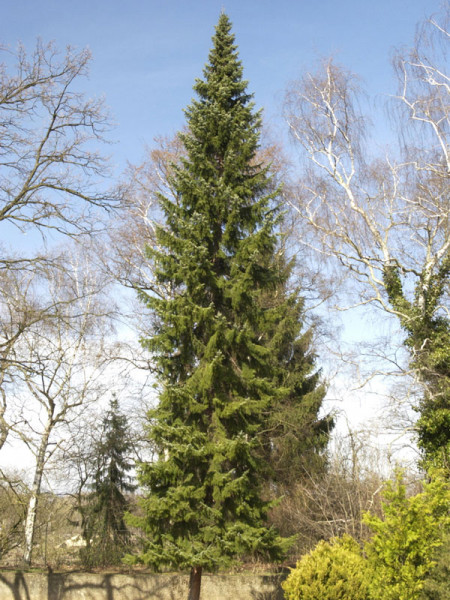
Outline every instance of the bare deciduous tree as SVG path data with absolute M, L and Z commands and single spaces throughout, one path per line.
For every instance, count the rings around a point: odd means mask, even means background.
M 276 525 L 286 535 L 297 535 L 296 543 L 292 549 L 293 558 L 308 552 L 322 539 L 329 539 L 347 534 L 361 542 L 369 538 L 368 528 L 361 522 L 362 515 L 368 510 L 378 514 L 380 510 L 380 493 L 388 464 L 385 457 L 373 443 L 368 432 L 349 432 L 346 436 L 336 435 L 330 456 L 327 472 L 321 474 L 305 472 L 304 477 L 291 488 L 282 502 L 273 510 L 272 517 Z
M 92 223 L 88 218 L 95 207 L 109 207 L 115 204 L 112 197 L 95 189 L 99 178 L 105 174 L 106 162 L 95 146 L 95 142 L 103 142 L 108 126 L 108 119 L 102 100 L 85 98 L 75 87 L 79 79 L 86 76 L 90 57 L 88 49 L 77 53 L 69 47 L 62 57 L 53 44 L 38 42 L 33 53 L 29 56 L 21 45 L 15 53 L 2 48 L 7 60 L 0 65 L 0 222 L 8 222 L 22 231 L 38 228 L 44 236 L 46 230 L 52 229 L 65 234 L 74 235 L 92 230 Z M 20 265 L 23 256 L 14 261 Z M 16 64 L 11 69 L 7 68 L 15 60 Z
M 52 306 L 52 311 L 28 326 L 14 346 L 10 360 L 11 379 L 5 389 L 10 401 L 8 406 L 10 431 L 24 443 L 34 456 L 34 476 L 31 486 L 25 528 L 24 562 L 30 565 L 37 508 L 43 477 L 52 458 L 62 445 L 71 442 L 60 435 L 61 430 L 66 423 L 81 418 L 81 413 L 88 404 L 97 400 L 108 384 L 102 377 L 110 357 L 105 348 L 105 335 L 108 331 L 109 308 L 105 297 L 100 297 L 105 284 L 90 271 L 87 259 L 77 262 L 73 254 L 69 260 L 55 269 L 53 264 L 36 287 L 22 291 L 26 294 L 33 292 L 47 296 L 47 306 Z M 33 305 L 33 298 L 24 296 L 20 306 Z
M 0 46 L 3 60 L 0 64 L 0 228 L 2 232 L 2 243 L 0 247 L 0 449 L 4 443 L 11 425 L 5 418 L 7 411 L 7 386 L 11 384 L 14 368 L 22 362 L 16 347 L 25 333 L 36 328 L 39 321 L 51 319 L 61 307 L 61 301 L 44 299 L 44 294 L 36 292 L 44 284 L 49 270 L 56 272 L 63 267 L 57 253 L 38 250 L 40 238 L 53 241 L 61 234 L 75 236 L 94 233 L 98 225 L 97 210 L 116 206 L 116 196 L 100 190 L 99 183 L 107 172 L 107 161 L 99 152 L 99 146 L 104 143 L 109 117 L 101 99 L 89 99 L 79 91 L 81 81 L 87 76 L 90 54 L 88 50 L 77 52 L 69 47 L 63 55 L 51 44 L 45 45 L 39 40 L 33 52 L 28 54 L 21 45 L 16 52 Z M 19 244 L 16 237 L 19 232 L 31 233 L 31 243 Z
M 147 290 L 159 295 L 165 296 L 171 293 L 169 289 L 162 289 L 155 281 L 145 248 L 156 244 L 155 229 L 161 222 L 161 213 L 159 207 L 159 195 L 167 196 L 176 201 L 176 193 L 171 184 L 174 166 L 180 163 L 183 151 L 182 143 L 176 135 L 173 139 L 158 138 L 153 149 L 148 148 L 143 161 L 138 165 L 130 165 L 125 175 L 125 182 L 122 189 L 121 219 L 117 226 L 110 230 L 110 244 L 112 248 L 112 255 L 108 257 L 110 261 L 109 265 L 114 277 L 127 287 Z
M 1 396 L 0 411 L 0 450 L 4 445 L 11 427 L 16 424 L 15 419 L 19 417 L 8 411 L 8 396 L 17 378 L 18 370 L 26 369 L 31 366 L 21 353 L 20 341 L 22 336 L 30 330 L 36 330 L 40 322 L 53 319 L 66 301 L 42 293 L 42 289 L 47 287 L 49 273 L 56 275 L 59 269 L 64 268 L 62 263 L 56 260 L 56 256 L 46 255 L 50 263 L 45 266 L 41 263 L 33 265 L 32 269 L 6 269 L 0 270 L 0 392 Z
M 449 450 L 450 442 L 448 434 L 450 421 L 448 351 L 450 341 L 449 296 L 450 248 L 449 215 L 450 79 L 445 70 L 449 37 L 447 5 L 443 19 L 429 19 L 419 31 L 414 49 L 408 53 L 397 54 L 395 65 L 399 78 L 399 92 L 394 100 L 403 118 L 400 122 L 401 146 L 397 157 L 373 158 L 366 142 L 368 120 L 361 111 L 361 97 L 356 77 L 330 60 L 316 73 L 307 75 L 292 85 L 286 96 L 285 116 L 294 139 L 302 146 L 310 160 L 306 175 L 301 183 L 296 200 L 289 202 L 306 226 L 303 242 L 316 250 L 322 257 L 342 266 L 351 277 L 353 298 L 357 288 L 360 296 L 354 304 L 364 305 L 372 302 L 387 314 L 397 317 L 406 336 L 405 343 L 410 353 L 409 367 L 425 390 L 419 408 L 418 435 L 422 449 L 431 457 L 441 448 Z

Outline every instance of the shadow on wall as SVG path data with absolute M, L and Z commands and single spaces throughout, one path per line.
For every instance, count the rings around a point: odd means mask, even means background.
M 261 576 L 258 579 L 258 584 L 257 589 L 253 588 L 250 593 L 249 600 L 285 600 L 284 592 L 281 586 L 282 581 L 286 578 L 287 574 L 283 574 L 285 575 L 272 577 L 270 576 Z
M 181 581 L 181 577 L 176 575 L 162 578 L 151 578 L 151 586 L 148 585 L 150 578 L 143 575 L 131 577 L 109 574 L 102 575 L 62 574 L 50 573 L 46 575 L 34 573 L 27 574 L 17 571 L 11 576 L 0 573 L 0 600 L 75 600 L 81 597 L 91 600 L 142 600 L 151 598 L 155 600 L 176 600 L 186 594 L 180 595 L 181 591 L 187 589 L 187 581 Z
M 76 582 L 69 581 L 61 575 L 57 576 L 53 575 L 49 580 L 48 596 L 48 600 L 64 600 L 67 598 L 74 599 L 78 597 L 81 590 L 85 593 L 87 589 L 94 591 L 97 590 L 97 593 L 93 594 L 93 598 L 104 600 L 143 600 L 150 597 L 156 600 L 176 600 L 179 596 L 179 578 L 175 576 L 160 580 L 156 578 L 151 578 L 152 582 L 151 590 L 149 590 L 148 583 L 149 578 L 144 576 L 130 577 L 125 578 L 115 575 L 102 575 L 98 583 Z
M 50 574 L 48 577 L 48 594 L 46 600 L 74 600 L 80 597 L 80 591 L 85 598 L 87 592 L 90 592 L 89 598 L 101 600 L 140 600 L 145 598 L 149 598 L 149 591 L 143 577 L 141 583 L 137 577 L 127 578 L 124 582 L 116 575 L 106 574 L 99 577 L 99 581 L 91 582 L 85 581 L 73 581 L 64 574 Z M 157 600 L 176 600 L 179 596 L 179 592 L 173 589 L 170 581 L 164 581 L 159 584 L 152 585 L 151 590 L 151 598 Z M 175 587 L 178 581 L 173 581 L 172 583 Z
M 49 573 L 47 574 L 16 572 L 0 573 L 0 600 L 77 600 L 81 599 L 90 600 L 184 600 L 188 587 L 188 576 L 179 574 L 161 574 L 157 575 L 137 574 Z M 280 578 L 267 576 L 238 576 L 205 576 L 204 587 L 202 583 L 202 596 L 208 600 L 245 600 L 283 600 Z
M 6 588 L 10 590 L 11 594 L 11 598 L 15 600 L 32 600 L 28 589 L 27 582 L 22 572 L 18 571 L 14 573 L 14 577 L 12 581 L 10 581 L 0 573 L 0 581 Z

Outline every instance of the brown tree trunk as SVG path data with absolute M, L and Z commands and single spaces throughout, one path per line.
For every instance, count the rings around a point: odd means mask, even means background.
M 191 568 L 189 586 L 189 591 L 188 600 L 199 600 L 200 598 L 201 581 L 202 571 L 202 567 L 197 566 L 196 568 L 195 566 Z

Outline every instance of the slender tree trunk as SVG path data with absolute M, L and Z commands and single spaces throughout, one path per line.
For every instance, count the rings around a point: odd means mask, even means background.
M 47 450 L 51 427 L 50 424 L 46 429 L 41 441 L 36 459 L 36 464 L 34 478 L 27 510 L 25 529 L 25 539 L 23 561 L 27 567 L 31 565 L 32 552 L 38 501 L 40 493 L 42 478 L 45 465 L 45 455 Z
M 4 445 L 5 443 L 9 433 L 9 427 L 7 423 L 4 419 L 3 417 L 4 411 L 3 409 L 4 408 L 0 409 L 0 450 Z
M 7 422 L 6 422 L 4 418 L 6 411 L 6 393 L 2 387 L 4 382 L 4 373 L 2 370 L 0 377 L 0 395 L 1 399 L 0 408 L 0 450 L 4 445 L 9 433 L 9 426 Z
M 202 567 L 197 566 L 196 568 L 195 566 L 191 568 L 189 586 L 189 591 L 188 600 L 199 600 L 200 598 L 201 583 L 202 571 Z

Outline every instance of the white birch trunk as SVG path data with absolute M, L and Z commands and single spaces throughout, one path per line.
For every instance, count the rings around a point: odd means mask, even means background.
M 39 446 L 39 450 L 36 456 L 36 462 L 35 473 L 28 505 L 25 526 L 25 535 L 23 561 L 27 567 L 31 565 L 33 545 L 38 502 L 41 486 L 42 478 L 45 466 L 45 459 L 50 433 L 53 425 L 50 421 L 46 427 Z

